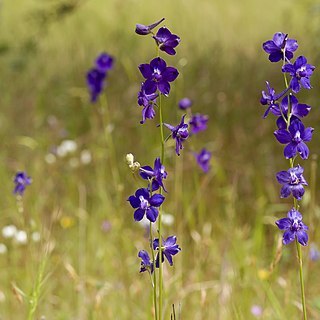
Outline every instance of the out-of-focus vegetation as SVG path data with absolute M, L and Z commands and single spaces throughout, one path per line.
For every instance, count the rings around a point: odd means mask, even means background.
M 136 65 L 151 61 L 155 53 L 152 39 L 134 34 L 135 23 L 150 23 L 165 16 L 165 24 L 182 38 L 175 57 L 167 57 L 168 63 L 177 67 L 180 75 L 172 90 L 170 98 L 165 100 L 165 122 L 176 123 L 181 115 L 177 108 L 178 99 L 188 95 L 194 102 L 194 111 L 210 115 L 208 131 L 191 138 L 179 160 L 171 150 L 166 152 L 166 165 L 169 175 L 165 185 L 169 191 L 164 209 L 175 217 L 172 225 L 166 227 L 166 235 L 176 234 L 182 251 L 176 258 L 174 267 L 165 269 L 167 320 L 172 302 L 183 319 L 254 319 L 250 309 L 257 304 L 263 309 L 262 319 L 298 319 L 300 297 L 296 256 L 293 246 L 284 248 L 280 262 L 273 265 L 281 251 L 278 244 L 281 235 L 273 223 L 290 209 L 290 201 L 280 200 L 275 173 L 288 167 L 282 156 L 282 147 L 277 144 L 273 136 L 275 125 L 273 119 L 262 120 L 264 109 L 259 104 L 260 95 L 268 79 L 277 90 L 284 88 L 279 64 L 270 64 L 260 45 L 278 31 L 286 32 L 299 43 L 298 55 L 304 54 L 317 68 L 312 78 L 313 90 L 299 93 L 299 98 L 314 107 L 306 125 L 315 127 L 314 139 L 310 145 L 312 160 L 305 163 L 305 178 L 309 180 L 318 161 L 316 156 L 319 152 L 319 90 L 320 6 L 313 1 L 235 1 L 183 0 L 169 1 L 108 0 L 74 1 L 7 0 L 0 2 L 0 137 L 2 144 L 0 155 L 0 178 L 2 183 L 0 202 L 0 228 L 12 224 L 28 233 L 29 241 L 23 245 L 0 236 L 7 249 L 0 256 L 0 319 L 26 319 L 32 293 L 37 286 L 40 293 L 35 319 L 107 319 L 150 319 L 151 307 L 149 277 L 139 273 L 138 250 L 146 248 L 148 241 L 141 226 L 133 221 L 133 212 L 126 200 L 140 184 L 125 165 L 124 156 L 131 151 L 142 164 L 150 164 L 159 153 L 160 139 L 156 126 L 157 120 L 140 125 L 141 109 L 137 107 L 136 96 L 142 79 Z M 90 105 L 84 76 L 97 55 L 104 50 L 116 58 L 115 68 L 110 72 L 106 94 L 97 105 Z M 308 260 L 308 247 L 304 250 L 307 301 L 310 319 L 319 319 L 320 307 L 318 264 Z M 305 222 L 311 226 L 310 241 L 318 243 L 319 208 L 309 189 L 302 205 Z M 12 193 L 13 187 L 12 179 L 17 170 L 26 170 L 33 180 L 23 198 L 23 210 Z M 200 150 L 204 145 L 213 152 L 212 169 L 208 175 L 202 174 L 196 165 L 192 152 Z M 64 140 L 71 140 L 77 143 L 77 149 L 62 157 L 53 155 Z M 39 234 L 41 241 L 32 241 L 32 234 Z M 101 122 L 101 107 L 106 123 Z

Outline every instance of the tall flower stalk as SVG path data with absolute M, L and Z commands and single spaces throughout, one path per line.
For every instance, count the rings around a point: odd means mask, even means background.
M 135 193 L 128 198 L 130 205 L 135 209 L 134 214 L 134 220 L 140 221 L 145 217 L 149 222 L 149 250 L 140 250 L 138 256 L 141 260 L 140 272 L 149 272 L 153 292 L 154 318 L 160 320 L 164 319 L 163 300 L 164 293 L 163 276 L 163 264 L 166 259 L 171 267 L 173 264 L 173 256 L 180 252 L 181 249 L 177 243 L 176 236 L 170 236 L 164 237 L 164 232 L 162 224 L 162 207 L 167 191 L 163 181 L 168 176 L 164 166 L 165 158 L 165 142 L 171 137 L 175 140 L 176 146 L 176 153 L 178 156 L 183 148 L 183 142 L 189 137 L 188 128 L 188 124 L 184 123 L 184 115 L 178 125 L 173 125 L 166 123 L 163 114 L 164 102 L 164 98 L 168 98 L 171 90 L 171 83 L 175 81 L 179 74 L 178 70 L 172 66 L 168 66 L 166 62 L 159 54 L 162 53 L 172 55 L 176 54 L 175 48 L 179 45 L 180 39 L 177 35 L 173 34 L 165 27 L 160 27 L 155 34 L 153 30 L 165 19 L 162 19 L 150 25 L 136 24 L 136 33 L 140 35 L 151 35 L 155 43 L 157 50 L 157 56 L 148 63 L 144 63 L 138 66 L 144 80 L 141 84 L 140 90 L 138 94 L 138 104 L 142 109 L 142 119 L 139 123 L 143 124 L 148 120 L 153 120 L 157 115 L 159 125 L 161 149 L 160 155 L 155 159 L 153 167 L 149 166 L 140 166 L 138 163 L 134 164 L 132 155 L 127 155 L 127 161 L 131 170 L 139 172 L 140 177 L 146 181 L 146 187 L 138 189 Z M 165 128 L 170 129 L 169 136 L 165 138 Z M 153 226 L 158 226 L 155 232 Z
M 288 38 L 288 34 L 280 32 L 274 34 L 273 39 L 263 43 L 263 48 L 269 55 L 270 62 L 277 62 L 282 61 L 282 71 L 284 78 L 285 87 L 278 95 L 267 81 L 267 91 L 262 92 L 261 104 L 267 107 L 263 117 L 265 118 L 271 113 L 277 117 L 276 124 L 278 128 L 274 133 L 275 137 L 279 143 L 285 145 L 283 153 L 289 164 L 289 169 L 278 172 L 276 176 L 278 181 L 282 186 L 280 193 L 280 198 L 286 198 L 292 195 L 293 199 L 293 206 L 285 218 L 280 219 L 275 222 L 279 229 L 283 231 L 283 244 L 287 245 L 295 241 L 296 244 L 297 254 L 299 265 L 299 274 L 301 293 L 301 300 L 303 312 L 303 319 L 307 320 L 307 313 L 304 286 L 302 254 L 301 246 L 306 246 L 308 242 L 308 228 L 302 221 L 302 214 L 299 212 L 300 206 L 299 202 L 305 193 L 304 186 L 308 185 L 303 175 L 304 168 L 295 162 L 299 156 L 303 161 L 309 158 L 309 149 L 307 143 L 312 140 L 313 128 L 304 126 L 302 118 L 308 115 L 311 109 L 309 105 L 300 103 L 295 95 L 302 89 L 311 89 L 310 78 L 314 71 L 315 67 L 307 63 L 307 59 L 303 56 L 299 56 L 292 64 L 291 60 L 294 56 L 294 52 L 298 49 L 298 44 L 296 40 Z M 289 74 L 290 80 L 288 81 L 286 74 Z

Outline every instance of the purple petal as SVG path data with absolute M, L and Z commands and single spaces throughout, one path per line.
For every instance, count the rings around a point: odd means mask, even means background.
M 285 40 L 287 36 L 287 35 L 281 32 L 276 32 L 278 33 L 275 33 L 273 37 L 273 41 L 278 48 L 281 48 L 282 47 Z
M 161 45 L 160 47 L 160 51 L 161 50 L 165 52 L 170 55 L 175 55 L 176 53 L 175 49 L 172 48 L 172 46 L 165 45 Z
M 158 210 L 156 208 L 152 207 L 151 207 L 147 209 L 146 216 L 149 221 L 154 222 L 155 222 L 158 216 Z
M 294 208 L 293 208 L 288 212 L 287 216 L 291 221 L 294 220 L 302 221 L 302 217 L 301 213 Z
M 307 116 L 311 109 L 311 106 L 310 106 L 306 104 L 302 104 L 296 103 L 298 104 L 292 104 L 292 114 L 296 116 L 301 117 Z
M 157 85 L 153 80 L 147 79 L 144 84 L 144 89 L 146 94 L 149 95 L 155 94 L 155 93 L 157 89 Z
M 166 67 L 166 63 L 162 58 L 158 57 L 156 58 L 154 58 L 150 63 L 151 69 L 154 70 L 156 69 L 160 71 L 161 74 L 165 71 Z
M 283 185 L 282 189 L 281 187 L 280 196 L 282 198 L 286 198 L 290 196 L 291 192 L 291 188 L 286 184 L 287 185 Z
M 282 72 L 287 72 L 293 75 L 295 74 L 295 69 L 294 65 L 293 65 L 290 63 L 286 64 L 282 67 Z
M 159 239 L 154 239 L 153 244 L 153 249 L 156 250 L 159 248 Z
M 298 241 L 301 245 L 306 246 L 308 242 L 308 236 L 307 232 L 304 231 L 304 230 L 300 230 L 296 232 L 296 236 Z
M 149 199 L 149 192 L 147 188 L 142 188 L 138 189 L 135 193 L 135 195 L 138 199 L 141 195 L 144 199 Z
M 163 80 L 170 82 L 174 81 L 177 77 L 178 77 L 179 73 L 177 69 L 173 67 L 167 67 L 163 73 L 162 76 L 163 76 Z
M 288 229 L 285 233 L 284 231 L 283 238 L 283 244 L 286 245 L 294 241 L 295 237 L 295 233 L 289 230 Z
M 295 68 L 297 69 L 301 67 L 307 63 L 307 59 L 303 56 L 299 56 L 296 60 L 294 64 Z
M 291 137 L 290 133 L 286 130 L 281 129 L 276 131 L 275 130 L 274 134 L 277 140 L 282 144 L 286 144 L 290 142 L 292 138 Z
M 298 185 L 292 186 L 292 194 L 296 199 L 300 201 L 302 198 L 305 192 L 305 191 L 302 185 L 300 184 Z
M 290 85 L 292 89 L 293 92 L 298 93 L 300 90 L 300 85 L 298 80 L 296 79 L 298 78 L 293 77 L 291 80 Z
M 163 80 L 158 83 L 158 88 L 160 92 L 166 96 L 170 93 L 170 86 L 169 82 Z
M 171 35 L 171 32 L 165 27 L 160 27 L 155 37 L 155 39 L 162 43 L 169 39 Z
M 140 66 L 139 64 L 139 69 L 141 73 L 145 79 L 151 79 L 152 77 L 152 70 L 149 64 L 141 64 Z
M 307 77 L 302 77 L 300 80 L 300 81 L 302 85 L 305 89 L 311 89 L 312 87 L 310 83 L 310 79 Z
M 161 206 L 161 205 L 165 199 L 165 197 L 163 195 L 159 194 L 155 194 L 150 198 L 149 202 L 151 206 L 157 207 Z
M 269 55 L 269 60 L 272 62 L 276 62 L 280 61 L 283 57 L 283 55 L 281 51 L 276 51 L 278 52 L 274 52 Z
M 265 51 L 269 54 L 270 54 L 276 51 L 279 51 L 279 48 L 275 45 L 274 41 L 270 40 L 263 43 L 263 47 L 264 51 Z
M 140 169 L 140 175 L 143 179 L 147 180 L 152 177 L 153 173 L 153 169 L 149 166 L 142 166 Z
M 281 231 L 282 230 L 287 230 L 291 228 L 291 219 L 287 218 L 283 218 L 281 219 L 276 221 L 275 223 Z
M 138 257 L 141 258 L 145 266 L 146 265 L 150 265 L 150 258 L 148 252 L 147 252 L 144 250 L 140 250 L 138 254 Z
M 310 127 L 309 127 L 305 128 L 305 129 L 302 137 L 303 141 L 307 142 L 311 141 L 313 132 L 314 130 L 314 128 Z
M 134 213 L 134 220 L 137 221 L 141 221 L 145 213 L 145 210 L 141 209 L 137 209 Z
M 284 155 L 286 159 L 290 159 L 292 158 L 296 155 L 297 151 L 297 144 L 294 142 L 292 142 L 288 144 L 284 149 Z
M 138 208 L 140 206 L 140 202 L 139 198 L 136 197 L 132 195 L 132 196 L 129 197 L 128 200 L 133 208 Z
M 277 180 L 280 184 L 288 184 L 290 181 L 290 173 L 289 173 L 286 171 L 282 171 L 278 172 L 276 176 Z
M 297 150 L 299 153 L 302 159 L 304 159 L 304 160 L 308 158 L 309 154 L 309 149 L 307 145 L 303 142 L 300 142 L 297 146 Z
M 168 261 L 171 266 L 173 265 L 173 263 L 172 256 L 166 251 L 163 252 Z
M 287 39 L 285 49 L 286 47 L 286 51 L 288 51 L 293 52 L 297 50 L 298 46 L 298 44 L 296 40 L 292 39 Z

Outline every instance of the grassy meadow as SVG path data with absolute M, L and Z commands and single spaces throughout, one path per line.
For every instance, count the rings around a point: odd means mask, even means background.
M 292 199 L 279 199 L 280 186 L 275 179 L 276 172 L 287 169 L 288 163 L 283 157 L 283 147 L 276 142 L 272 132 L 276 129 L 274 118 L 261 119 L 265 110 L 259 102 L 266 79 L 279 91 L 284 87 L 279 64 L 271 64 L 261 46 L 278 31 L 286 32 L 299 43 L 298 55 L 303 54 L 316 69 L 311 80 L 313 90 L 302 90 L 297 97 L 314 108 L 305 123 L 315 128 L 314 139 L 309 143 L 311 154 L 309 161 L 299 161 L 305 168 L 305 177 L 309 183 L 301 207 L 305 222 L 309 227 L 310 243 L 320 243 L 318 232 L 320 214 L 318 196 L 320 128 L 319 118 L 320 5 L 310 0 L 292 1 L 178 0 L 174 1 L 102 0 L 1 0 L 0 5 L 0 138 L 1 142 L 0 163 L 1 194 L 0 203 L 0 320 L 40 319 L 45 320 L 152 319 L 151 289 L 148 274 L 139 273 L 140 262 L 137 252 L 148 247 L 148 236 L 143 226 L 133 220 L 133 209 L 126 200 L 143 182 L 128 169 L 124 156 L 131 152 L 142 165 L 151 165 L 160 152 L 160 135 L 156 119 L 140 126 L 141 108 L 137 106 L 137 95 L 142 78 L 137 66 L 150 61 L 155 55 L 155 45 L 150 37 L 140 37 L 134 33 L 136 23 L 149 24 L 165 16 L 165 25 L 181 37 L 176 56 L 165 56 L 167 63 L 176 66 L 180 73 L 163 105 L 165 122 L 177 124 L 182 114 L 176 105 L 185 95 L 194 101 L 193 111 L 209 115 L 208 130 L 189 138 L 180 157 L 176 157 L 172 140 L 166 144 L 165 164 L 168 174 L 165 184 L 168 191 L 163 210 L 175 218 L 163 227 L 166 236 L 175 234 L 182 251 L 174 259 L 174 266 L 165 265 L 165 319 L 170 319 L 171 304 L 175 304 L 178 320 L 193 320 L 302 319 L 298 267 L 294 243 L 282 249 L 281 242 L 282 234 L 273 223 L 291 208 Z M 115 67 L 109 72 L 107 89 L 96 104 L 90 104 L 85 76 L 98 54 L 104 51 L 115 57 Z M 309 259 L 310 245 L 303 249 L 306 296 L 309 319 L 320 320 L 320 263 Z M 13 195 L 13 177 L 18 170 L 25 170 L 33 179 L 20 200 Z M 197 165 L 192 153 L 205 147 L 212 152 L 211 171 L 205 175 Z M 3 227 L 13 225 L 27 233 L 27 241 L 16 241 L 3 235 Z M 60 156 L 55 153 L 64 140 L 76 142 L 76 148 Z M 262 314 L 256 317 L 252 311 L 253 306 L 261 306 Z

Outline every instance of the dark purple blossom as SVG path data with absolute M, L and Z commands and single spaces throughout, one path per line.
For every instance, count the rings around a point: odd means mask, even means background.
M 140 273 L 143 272 L 147 271 L 151 273 L 153 273 L 154 268 L 153 263 L 150 258 L 148 252 L 147 252 L 144 250 L 140 250 L 138 254 L 138 257 L 142 259 L 140 269 Z
M 262 91 L 262 97 L 259 102 L 263 105 L 267 105 L 268 107 L 266 111 L 265 112 L 263 117 L 266 118 L 270 111 L 274 114 L 278 116 L 280 113 L 278 100 L 290 89 L 285 89 L 285 90 L 278 94 L 276 94 L 274 89 L 270 87 L 270 85 L 268 81 L 266 81 L 267 88 L 268 92 Z
M 278 141 L 283 144 L 287 144 L 284 150 L 284 156 L 288 159 L 295 157 L 298 152 L 302 159 L 307 159 L 309 155 L 309 149 L 305 142 L 309 142 L 312 138 L 312 134 L 314 129 L 311 127 L 305 128 L 302 122 L 298 118 L 297 120 L 292 121 L 288 129 L 289 130 L 283 129 L 275 130 L 274 134 Z
M 145 90 L 145 86 L 142 82 L 141 87 L 141 88 L 138 94 L 138 105 L 143 106 L 142 113 L 142 119 L 140 122 L 142 125 L 146 120 L 147 119 L 153 119 L 155 116 L 155 112 L 154 107 L 156 104 L 156 98 L 158 97 L 158 93 L 146 94 Z
M 136 209 L 134 213 L 134 219 L 137 221 L 141 221 L 145 214 L 148 220 L 152 222 L 155 222 L 158 216 L 158 211 L 157 207 L 160 207 L 163 202 L 165 198 L 162 194 L 155 194 L 151 196 L 147 188 L 141 188 L 136 191 L 135 194 L 129 197 L 128 200 L 133 208 Z
M 320 253 L 317 246 L 313 243 L 311 243 L 309 254 L 310 261 L 311 260 L 315 262 L 319 260 L 320 260 Z
M 269 60 L 272 62 L 277 62 L 284 59 L 284 57 L 289 60 L 293 58 L 293 52 L 297 51 L 298 45 L 298 44 L 296 40 L 292 39 L 288 39 L 288 35 L 281 32 L 277 32 L 279 33 L 275 33 L 272 40 L 269 40 L 263 43 L 263 48 L 269 55 Z
M 172 67 L 168 67 L 165 61 L 159 57 L 157 57 L 150 62 L 150 64 L 142 64 L 139 66 L 139 70 L 146 80 L 144 86 L 145 91 L 147 95 L 155 93 L 157 89 L 164 95 L 168 96 L 170 90 L 170 86 L 169 82 L 174 81 L 177 77 L 179 73 L 176 68 Z
M 288 244 L 292 242 L 296 239 L 297 239 L 300 244 L 304 246 L 306 246 L 308 241 L 308 236 L 307 232 L 308 228 L 302 221 L 302 214 L 295 209 L 293 208 L 287 213 L 287 218 L 283 218 L 275 222 L 276 224 L 280 230 L 285 230 L 284 234 L 283 235 L 283 244 L 287 245 Z
M 175 55 L 176 53 L 175 49 L 174 48 L 180 43 L 180 39 L 181 38 L 176 35 L 171 33 L 170 30 L 165 27 L 161 27 L 158 31 L 156 35 L 152 37 L 155 39 L 155 40 L 160 49 L 170 55 Z
M 293 197 L 297 199 L 297 200 L 301 200 L 303 196 L 305 191 L 303 185 L 308 185 L 303 175 L 304 168 L 299 165 L 298 166 L 291 168 L 290 168 L 286 171 L 281 171 L 277 173 L 276 177 L 279 183 L 282 184 L 281 193 L 280 191 L 281 198 L 287 198 L 292 193 Z
M 194 134 L 198 133 L 207 129 L 207 123 L 209 119 L 208 115 L 196 114 L 195 115 L 194 114 L 189 122 L 191 133 Z
M 307 89 L 311 89 L 312 88 L 310 82 L 310 77 L 313 73 L 315 67 L 307 63 L 307 59 L 303 56 L 299 56 L 293 64 L 290 63 L 286 64 L 282 67 L 282 71 L 290 74 L 291 78 L 290 86 L 292 89 L 292 91 L 296 93 L 300 91 L 301 87 L 301 86 Z
M 106 73 L 101 71 L 96 68 L 92 68 L 87 74 L 87 83 L 91 96 L 91 102 L 96 102 L 98 97 L 101 93 L 103 91 L 106 75 Z
M 195 153 L 195 155 L 197 162 L 200 167 L 205 173 L 209 171 L 210 167 L 211 152 L 207 151 L 204 147 L 199 154 Z
M 175 150 L 177 155 L 179 156 L 180 154 L 180 150 L 184 149 L 183 148 L 182 142 L 187 139 L 189 135 L 188 128 L 188 124 L 183 122 L 186 115 L 183 115 L 181 119 L 181 123 L 176 126 L 175 127 L 171 125 L 164 123 L 164 124 L 172 133 L 172 138 L 176 140 L 176 146 Z
M 164 186 L 163 183 L 163 179 L 166 179 L 167 175 L 167 171 L 166 173 L 165 168 L 161 163 L 160 159 L 159 157 L 155 159 L 154 164 L 154 169 L 153 169 L 149 166 L 144 166 L 140 168 L 140 175 L 143 179 L 152 181 L 152 191 L 156 191 L 157 190 L 161 187 L 166 191 Z
M 169 236 L 166 240 L 162 240 L 162 248 L 161 252 L 162 254 L 161 261 L 163 264 L 165 256 L 169 263 L 172 267 L 173 263 L 172 256 L 178 254 L 181 249 L 177 243 L 176 245 L 176 236 Z M 153 242 L 153 249 L 155 250 L 159 250 L 159 239 L 155 239 Z M 158 252 L 156 259 L 156 266 L 158 269 L 159 265 L 159 254 Z
M 13 194 L 18 194 L 21 196 L 22 196 L 25 190 L 26 186 L 31 184 L 32 180 L 26 173 L 27 172 L 17 172 L 14 179 L 15 187 L 13 192 L 15 193 Z
M 136 24 L 136 27 L 135 32 L 140 35 L 147 35 L 153 32 L 151 31 L 156 27 L 162 22 L 166 19 L 164 18 L 162 18 L 162 19 L 150 25 Z
M 188 98 L 186 97 L 180 100 L 178 106 L 179 104 L 179 108 L 182 110 L 185 110 L 191 107 L 192 105 L 192 101 Z
M 96 60 L 96 68 L 100 71 L 105 73 L 111 69 L 112 69 L 113 65 L 113 61 L 114 61 L 113 57 L 106 53 L 101 53 Z

